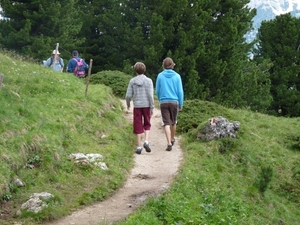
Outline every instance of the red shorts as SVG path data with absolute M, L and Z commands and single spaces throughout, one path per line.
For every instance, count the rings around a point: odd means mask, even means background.
M 150 130 L 151 126 L 150 119 L 150 107 L 146 107 L 148 108 L 134 108 L 133 111 L 133 133 L 136 134 L 140 134 L 144 133 L 144 130 Z
M 160 105 L 162 120 L 165 126 L 166 125 L 175 125 L 177 122 L 178 108 L 178 104 L 175 102 L 164 102 L 166 103 L 161 103 Z

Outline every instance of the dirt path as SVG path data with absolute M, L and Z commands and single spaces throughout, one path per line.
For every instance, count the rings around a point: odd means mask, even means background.
M 161 124 L 161 117 L 159 109 L 154 109 L 154 114 L 151 120 L 152 126 L 150 134 L 149 143 L 152 150 L 151 153 L 147 153 L 144 148 L 141 155 L 134 154 L 135 164 L 124 186 L 117 191 L 111 198 L 75 212 L 64 218 L 47 225 L 93 225 L 101 223 L 112 224 L 117 221 L 125 218 L 135 210 L 146 198 L 160 194 L 164 190 L 168 188 L 177 172 L 182 158 L 182 152 L 179 146 L 180 137 L 176 137 L 176 142 L 171 152 L 165 151 L 166 145 L 166 139 Z M 132 122 L 132 111 L 125 110 L 124 114 L 128 121 Z M 122 100 L 122 102 L 126 109 L 125 100 Z

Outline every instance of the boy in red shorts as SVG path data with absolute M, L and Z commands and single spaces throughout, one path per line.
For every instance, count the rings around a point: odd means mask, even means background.
M 129 82 L 126 94 L 126 99 L 127 109 L 130 110 L 130 102 L 132 98 L 134 107 L 133 112 L 133 133 L 136 134 L 137 140 L 137 144 L 136 153 L 141 155 L 142 149 L 142 136 L 144 132 L 144 141 L 143 146 L 147 152 L 151 152 L 151 149 L 149 145 L 149 136 L 151 125 L 150 119 L 153 113 L 154 106 L 153 89 L 153 84 L 152 80 L 144 75 L 146 68 L 145 64 L 141 62 L 138 62 L 134 65 L 134 69 L 137 75 L 133 78 Z

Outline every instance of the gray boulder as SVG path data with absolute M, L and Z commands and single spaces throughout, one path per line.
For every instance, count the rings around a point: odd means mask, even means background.
M 30 212 L 37 213 L 39 212 L 46 207 L 47 207 L 47 205 L 45 201 L 46 200 L 55 197 L 51 194 L 46 192 L 42 192 L 40 193 L 36 193 L 32 194 L 27 202 L 23 203 L 20 209 L 19 211 L 18 209 L 17 215 L 20 215 L 23 210 L 26 210 Z
M 210 141 L 213 140 L 228 137 L 232 138 L 236 138 L 236 132 L 239 130 L 240 126 L 240 122 L 236 121 L 230 123 L 227 119 L 220 116 L 217 116 L 219 117 L 209 119 L 209 120 L 204 126 L 199 129 L 196 136 L 198 140 Z

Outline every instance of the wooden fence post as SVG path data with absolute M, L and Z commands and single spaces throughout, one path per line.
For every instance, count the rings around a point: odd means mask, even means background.
M 87 96 L 88 87 L 90 78 L 91 71 L 93 60 L 94 59 L 90 59 L 90 61 L 88 73 L 87 79 L 86 86 L 85 96 Z
M 57 54 L 59 46 L 59 43 L 57 43 L 56 46 L 55 53 L 52 66 L 53 70 L 55 69 L 56 59 Z

